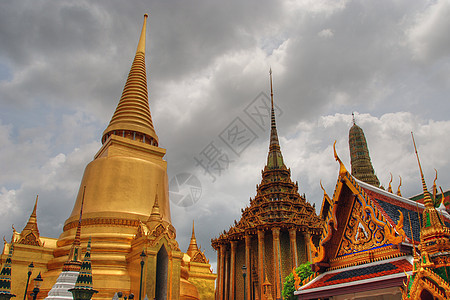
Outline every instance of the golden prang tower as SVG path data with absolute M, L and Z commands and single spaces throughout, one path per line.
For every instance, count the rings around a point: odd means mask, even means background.
M 6 242 L 1 259 L 5 259 L 11 244 L 18 244 L 16 253 L 12 258 L 12 289 L 19 297 L 23 297 L 26 275 L 26 268 L 30 262 L 34 262 L 35 270 L 43 273 L 44 281 L 38 298 L 45 298 L 60 274 L 68 260 L 74 244 L 80 245 L 79 256 L 85 251 L 88 241 L 92 239 L 91 259 L 92 263 L 93 287 L 100 292 L 93 299 L 111 299 L 115 293 L 120 291 L 127 295 L 132 292 L 138 298 L 140 289 L 141 267 L 141 252 L 145 253 L 143 274 L 142 299 L 147 295 L 149 299 L 209 299 L 213 298 L 215 276 L 211 271 L 209 262 L 196 245 L 196 240 L 192 241 L 187 254 L 180 251 L 176 238 L 176 232 L 171 223 L 168 189 L 167 162 L 163 160 L 166 150 L 158 147 L 158 138 L 153 125 L 149 107 L 145 62 L 145 43 L 147 15 L 145 15 L 142 30 L 134 59 L 121 98 L 112 118 L 102 137 L 102 146 L 85 170 L 76 201 L 70 216 L 65 222 L 62 234 L 56 239 L 40 237 L 37 227 L 36 205 L 24 230 L 20 233 L 14 230 L 11 243 Z

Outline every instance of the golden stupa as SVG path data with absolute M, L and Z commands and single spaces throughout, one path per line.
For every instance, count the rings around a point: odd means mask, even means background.
M 19 299 L 24 295 L 28 264 L 32 261 L 35 266 L 34 274 L 41 271 L 44 281 L 38 298 L 44 298 L 55 283 L 69 257 L 77 231 L 81 227 L 80 241 L 83 253 L 91 237 L 92 241 L 91 257 L 94 288 L 100 292 L 94 295 L 93 299 L 111 299 L 116 292 L 120 291 L 127 295 L 132 292 L 137 298 L 140 290 L 141 266 L 141 252 L 146 254 L 143 272 L 142 299 L 146 296 L 150 299 L 212 299 L 214 294 L 214 285 L 215 275 L 211 271 L 209 262 L 197 246 L 194 233 L 187 255 L 181 251 L 176 240 L 176 231 L 171 222 L 168 188 L 167 163 L 163 158 L 167 150 L 159 147 L 149 108 L 145 62 L 145 42 L 147 15 L 145 15 L 143 26 L 135 57 L 118 105 L 112 118 L 102 137 L 102 146 L 85 170 L 76 201 L 71 214 L 64 224 L 63 232 L 58 239 L 40 237 L 37 225 L 36 210 L 37 200 L 29 221 L 21 233 L 14 230 L 11 242 L 5 242 L 1 260 L 5 261 L 11 244 L 14 243 L 14 253 L 12 257 L 12 290 Z

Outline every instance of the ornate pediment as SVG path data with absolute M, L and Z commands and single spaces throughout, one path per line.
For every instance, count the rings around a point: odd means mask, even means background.
M 350 216 L 342 237 L 340 246 L 337 255 L 338 257 L 363 251 L 386 245 L 388 243 L 384 228 L 385 223 L 379 220 L 374 216 L 373 209 L 364 209 L 364 204 L 358 199 L 356 199 Z
M 367 259 L 362 256 L 357 259 L 354 256 L 362 252 L 366 253 L 381 250 L 381 248 L 386 249 L 384 254 L 376 254 L 383 256 L 397 255 L 394 250 L 383 247 L 401 243 L 406 237 L 403 227 L 403 214 L 399 210 L 400 216 L 397 225 L 391 224 L 379 210 L 372 199 L 348 172 L 341 172 L 336 185 L 335 191 L 331 200 L 324 191 L 324 197 L 321 214 L 325 219 L 325 226 L 318 246 L 312 245 L 313 259 L 313 263 L 332 263 L 334 267 L 366 261 Z M 374 258 L 372 254 L 366 257 Z
M 205 263 L 205 264 L 209 263 L 209 261 L 206 257 L 204 253 L 200 251 L 197 251 L 193 256 L 191 259 L 191 262 Z
M 23 244 L 33 246 L 42 246 L 42 244 L 38 236 L 37 236 L 32 232 L 29 233 L 23 237 L 22 237 L 16 242 L 19 244 Z

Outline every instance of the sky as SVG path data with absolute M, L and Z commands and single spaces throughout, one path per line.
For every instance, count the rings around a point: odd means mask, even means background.
M 172 222 L 177 231 L 177 240 L 182 251 L 187 250 L 194 219 L 197 241 L 215 268 L 216 254 L 209 242 L 240 218 L 241 211 L 255 195 L 267 157 L 269 137 L 267 106 L 270 93 L 269 71 L 272 67 L 278 133 L 285 163 L 291 170 L 292 180 L 299 182 L 299 191 L 319 212 L 323 196 L 320 180 L 329 195 L 333 193 L 340 167 L 334 159 L 332 146 L 335 140 L 337 152 L 350 171 L 348 135 L 354 113 L 356 122 L 365 132 L 374 169 L 382 184 L 387 188 L 392 172 L 395 191 L 402 176 L 402 194 L 407 197 L 421 193 L 421 183 L 410 132 L 414 133 L 426 180 L 431 187 L 435 170 L 439 173 L 437 183 L 445 190 L 450 189 L 450 119 L 448 115 L 450 108 L 450 0 L 342 1 L 336 0 L 264 1 L 64 1 L 2 0 L 0 15 L 0 234 L 10 241 L 13 223 L 18 232 L 23 229 L 39 194 L 37 214 L 40 235 L 57 238 L 75 202 L 84 169 L 101 147 L 100 138 L 116 107 L 133 60 L 142 25 L 144 13 L 148 13 L 146 59 L 151 114 L 161 147 L 167 149 L 168 173 L 170 184 Z

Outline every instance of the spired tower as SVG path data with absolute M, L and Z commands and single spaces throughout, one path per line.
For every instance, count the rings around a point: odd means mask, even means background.
M 444 221 L 443 214 L 438 212 L 434 205 L 432 197 L 427 188 L 414 139 L 412 136 L 421 177 L 424 199 L 424 209 L 422 213 L 422 222 L 420 230 L 420 243 L 419 247 L 420 255 L 418 255 L 414 248 L 414 254 L 413 271 L 411 276 L 407 276 L 407 281 L 404 285 L 402 291 L 402 300 L 417 299 L 450 299 L 450 229 Z
M 380 183 L 374 171 L 371 161 L 368 148 L 366 139 L 362 128 L 357 125 L 353 116 L 353 125 L 349 132 L 349 143 L 351 162 L 351 173 L 354 177 L 374 186 L 379 187 Z
M 215 276 L 210 270 L 209 262 L 201 263 L 206 267 L 195 274 L 189 272 L 183 261 L 183 254 L 180 250 L 176 241 L 176 232 L 171 222 L 168 192 L 167 163 L 163 160 L 166 150 L 158 147 L 158 138 L 153 125 L 149 107 L 145 62 L 145 42 L 147 15 L 145 15 L 141 34 L 134 59 L 121 98 L 112 118 L 101 139 L 102 146 L 85 170 L 76 201 L 70 216 L 65 222 L 63 231 L 58 240 L 52 258 L 47 264 L 48 271 L 44 275 L 43 292 L 49 291 L 61 272 L 65 264 L 73 255 L 73 245 L 77 244 L 81 249 L 86 247 L 88 240 L 92 237 L 91 263 L 95 289 L 99 291 L 95 299 L 111 299 L 116 292 L 120 291 L 126 294 L 133 293 L 138 297 L 141 279 L 141 253 L 145 252 L 142 282 L 142 299 L 147 295 L 149 299 L 200 299 L 199 294 L 203 295 L 206 291 L 193 285 L 188 277 L 202 284 L 197 286 L 213 288 Z
M 314 209 L 298 191 L 298 183 L 292 183 L 290 170 L 285 166 L 279 143 L 276 126 L 273 100 L 272 73 L 270 70 L 271 100 L 271 128 L 269 150 L 266 166 L 262 172 L 262 181 L 257 187 L 257 193 L 254 199 L 250 199 L 250 206 L 243 209 L 240 221 L 235 223 L 228 231 L 224 231 L 219 237 L 211 241 L 213 247 L 217 252 L 218 278 L 216 288 L 216 299 L 280 299 L 284 279 L 297 265 L 311 260 L 310 247 L 310 239 L 314 236 L 320 236 L 322 229 L 322 221 L 316 214 Z M 245 265 L 247 272 L 244 282 L 241 270 Z M 244 286 L 246 297 L 244 298 Z

